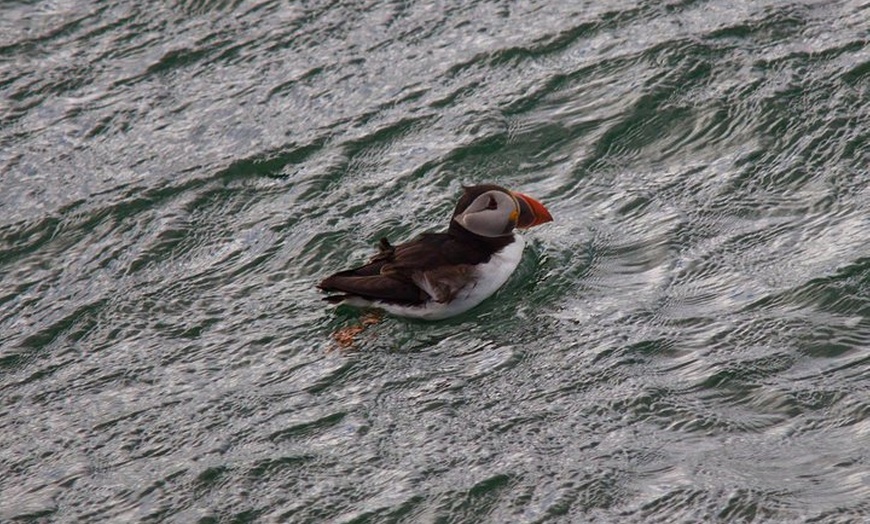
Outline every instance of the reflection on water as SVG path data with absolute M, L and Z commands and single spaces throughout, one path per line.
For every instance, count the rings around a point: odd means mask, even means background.
M 816 5 L 734 2 L 563 6 L 485 3 L 318 6 L 241 2 L 177 2 L 145 9 L 128 3 L 11 3 L 0 8 L 0 166 L 0 464 L 0 520 L 118 520 L 353 522 L 438 521 L 861 521 L 870 515 L 866 443 L 870 429 L 866 377 L 870 368 L 867 135 L 867 9 L 851 1 Z M 527 234 L 526 256 L 509 284 L 481 307 L 454 319 L 430 324 L 389 318 L 359 336 L 355 351 L 336 349 L 330 334 L 357 321 L 357 311 L 325 307 L 313 285 L 324 275 L 367 259 L 381 235 L 399 243 L 422 231 L 443 228 L 463 183 L 497 182 L 541 197 L 557 221 Z

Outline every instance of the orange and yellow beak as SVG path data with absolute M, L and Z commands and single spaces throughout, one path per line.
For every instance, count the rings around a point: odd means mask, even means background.
M 517 218 L 517 228 L 528 228 L 552 221 L 554 220 L 548 210 L 538 201 L 531 197 L 517 192 L 512 192 L 512 195 L 516 198 L 520 208 L 520 212 Z

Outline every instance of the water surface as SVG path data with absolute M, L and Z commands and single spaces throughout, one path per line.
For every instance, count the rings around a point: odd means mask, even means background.
M 6 2 L 0 9 L 0 474 L 0 520 L 30 522 L 861 522 L 870 518 L 870 63 L 870 7 L 861 2 L 491 2 L 309 2 L 183 1 L 148 4 L 123 2 Z M 324 275 L 365 261 L 382 235 L 401 243 L 419 232 L 444 228 L 462 184 L 496 182 L 545 201 L 557 221 L 528 232 L 525 260 L 497 296 L 457 318 L 431 324 L 390 318 L 366 330 L 351 349 L 337 347 L 331 334 L 358 321 L 358 312 L 324 305 L 313 285 Z

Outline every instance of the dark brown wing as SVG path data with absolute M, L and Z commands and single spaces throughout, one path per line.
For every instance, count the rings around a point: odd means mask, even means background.
M 441 303 L 450 302 L 473 278 L 473 266 L 463 264 L 440 267 L 424 271 L 420 271 L 413 274 L 413 282 L 422 289 L 435 301 Z
M 465 285 L 470 277 L 472 266 L 488 259 L 491 254 L 484 247 L 460 241 L 453 235 L 446 233 L 425 234 L 408 243 L 394 246 L 382 239 L 380 246 L 380 252 L 367 264 L 357 268 L 337 273 L 323 280 L 317 287 L 328 292 L 339 292 L 345 295 L 325 298 L 331 301 L 339 301 L 350 296 L 357 296 L 371 300 L 377 300 L 406 305 L 418 305 L 430 299 L 442 302 L 451 300 L 458 289 Z
M 334 302 L 338 302 L 350 296 L 357 296 L 371 300 L 380 300 L 388 302 L 412 305 L 421 303 L 427 298 L 426 294 L 412 282 L 407 282 L 394 278 L 376 275 L 370 276 L 355 276 L 351 274 L 337 274 L 326 278 L 317 286 L 322 290 L 330 292 L 340 292 L 346 295 L 329 297 L 325 299 Z

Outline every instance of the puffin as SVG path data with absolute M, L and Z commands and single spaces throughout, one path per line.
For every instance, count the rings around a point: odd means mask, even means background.
M 525 242 L 514 230 L 530 228 L 553 220 L 549 211 L 536 199 L 494 184 L 467 186 L 456 205 L 446 231 L 438 233 L 424 233 L 409 242 L 393 246 L 385 237 L 380 240 L 379 251 L 366 265 L 336 273 L 323 279 L 317 287 L 330 295 L 324 298 L 327 302 L 363 308 L 376 308 L 396 316 L 427 320 L 440 320 L 466 312 L 494 294 L 509 278 L 520 262 Z

